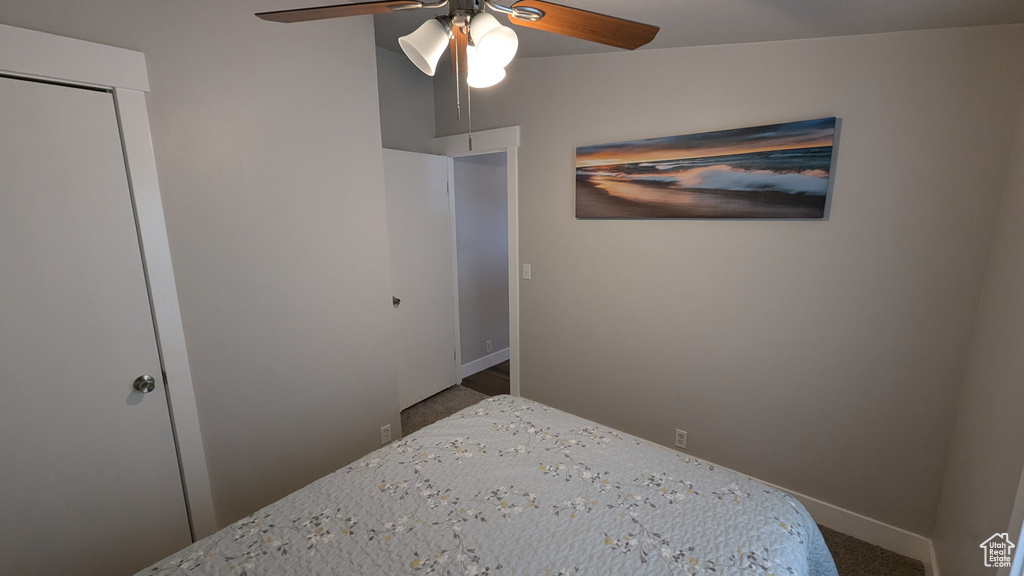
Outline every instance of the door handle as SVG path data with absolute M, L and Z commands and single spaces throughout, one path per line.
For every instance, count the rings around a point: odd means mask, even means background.
M 401 299 L 393 296 L 392 301 L 394 307 L 397 308 L 399 307 L 401 303 Z
M 145 374 L 134 380 L 133 386 L 134 390 L 141 392 L 145 394 L 151 392 L 155 389 L 155 380 L 151 375 Z

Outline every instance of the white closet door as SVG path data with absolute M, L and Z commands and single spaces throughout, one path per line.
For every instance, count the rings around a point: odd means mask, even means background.
M 402 301 L 395 311 L 396 346 L 398 354 L 400 409 L 404 409 L 456 383 L 454 287 L 447 161 L 446 157 L 384 149 L 385 189 L 388 221 L 393 295 Z
M 110 93 L 0 77 L 0 574 L 15 576 L 64 574 L 113 576 L 132 573 L 190 543 L 188 522 L 113 98 Z M 156 389 L 147 395 L 133 390 L 133 380 L 146 373 L 156 378 Z

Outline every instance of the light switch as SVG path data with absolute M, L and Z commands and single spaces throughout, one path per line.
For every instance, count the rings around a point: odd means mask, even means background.
M 529 264 L 523 264 L 522 269 L 523 269 L 522 274 L 523 279 L 527 279 L 527 280 L 531 279 L 531 265 Z

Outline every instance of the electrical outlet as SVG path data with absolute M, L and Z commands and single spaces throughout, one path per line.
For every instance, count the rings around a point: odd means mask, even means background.
M 682 449 L 686 449 L 687 439 L 687 432 L 676 428 L 675 435 L 675 446 Z
M 486 340 L 485 343 L 486 352 L 492 352 L 493 350 L 492 340 Z
M 391 442 L 392 438 L 391 435 L 391 431 L 390 424 L 381 427 L 381 444 L 385 445 Z

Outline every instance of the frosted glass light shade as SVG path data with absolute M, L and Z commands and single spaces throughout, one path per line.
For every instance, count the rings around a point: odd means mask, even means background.
M 477 49 L 479 60 L 485 61 L 491 66 L 504 67 L 509 64 L 516 54 L 518 47 L 518 38 L 515 32 L 510 28 L 502 25 L 490 14 L 483 12 L 473 17 L 470 24 L 470 36 Z
M 468 64 L 467 84 L 473 88 L 486 88 L 494 85 L 503 80 L 506 74 L 504 67 L 500 66 L 496 66 L 489 62 L 480 58 L 478 51 L 475 47 L 469 46 L 467 50 Z
M 480 12 L 473 16 L 470 21 L 470 37 L 474 44 L 478 43 L 486 34 L 495 29 L 502 27 L 499 21 L 492 15 L 486 12 Z
M 430 19 L 425 22 L 413 32 L 405 36 L 399 38 L 399 43 L 405 54 L 421 71 L 430 76 L 435 74 L 437 64 L 441 56 L 449 46 L 449 34 L 444 25 L 436 19 Z
M 503 67 L 509 64 L 515 56 L 518 46 L 518 39 L 516 33 L 509 27 L 502 26 L 493 30 L 484 36 L 477 44 L 478 55 L 481 59 L 485 59 L 497 66 Z

